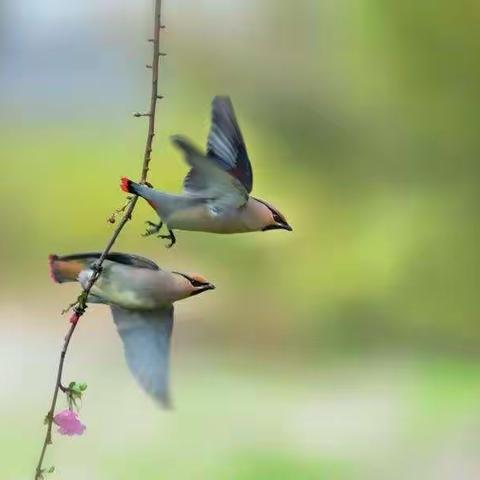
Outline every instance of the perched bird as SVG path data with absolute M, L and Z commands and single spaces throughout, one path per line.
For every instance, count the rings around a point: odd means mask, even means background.
M 200 275 L 166 271 L 161 269 L 151 260 L 135 255 L 120 253 L 110 253 L 106 258 L 100 276 L 94 285 L 88 297 L 88 302 L 106 304 L 110 306 L 115 324 L 122 340 L 127 363 L 132 373 L 143 389 L 166 407 L 170 406 L 169 389 L 169 363 L 170 341 L 173 324 L 174 302 L 216 288 Z M 92 268 L 101 253 L 82 253 L 65 256 L 50 255 L 49 260 L 51 278 L 58 283 L 79 281 L 84 288 L 93 274 Z
M 150 204 L 160 217 L 160 224 L 147 222 L 150 226 L 145 235 L 157 234 L 165 223 L 169 231 L 169 235 L 158 235 L 162 238 L 169 238 L 171 247 L 175 242 L 174 229 L 218 233 L 236 233 L 279 229 L 292 230 L 286 219 L 276 208 L 264 201 L 251 196 L 253 181 L 252 169 L 240 128 L 237 122 L 230 98 L 217 96 L 212 101 L 212 125 L 208 137 L 206 155 L 181 136 L 172 137 L 172 143 L 183 152 L 187 163 L 191 168 L 184 180 L 182 194 L 178 195 L 161 192 L 148 185 L 135 183 L 124 176 L 121 181 L 121 187 L 123 191 L 141 196 Z

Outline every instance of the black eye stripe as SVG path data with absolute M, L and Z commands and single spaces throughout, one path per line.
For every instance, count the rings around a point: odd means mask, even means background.
M 257 198 L 254 199 L 256 200 L 264 205 L 269 209 L 272 214 L 273 220 L 278 223 L 287 224 L 286 218 L 284 217 L 267 203 L 264 201 Z
M 270 210 L 272 214 L 273 218 L 274 221 L 280 223 L 285 224 L 287 223 L 285 218 L 280 214 L 276 211 L 269 207 L 268 207 Z

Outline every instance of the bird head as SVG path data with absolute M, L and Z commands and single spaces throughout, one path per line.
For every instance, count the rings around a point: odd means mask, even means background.
M 186 294 L 185 297 L 197 295 L 208 290 L 212 290 L 216 287 L 200 274 L 192 273 L 171 272 L 181 277 L 182 289 Z
M 292 227 L 288 223 L 284 215 L 281 214 L 276 208 L 264 201 L 256 198 L 255 199 L 257 202 L 257 214 L 262 222 L 260 230 L 263 231 L 281 229 L 292 231 Z

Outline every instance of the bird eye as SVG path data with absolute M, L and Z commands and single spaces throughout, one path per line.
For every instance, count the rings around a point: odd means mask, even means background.
M 189 278 L 190 281 L 193 287 L 200 287 L 205 285 L 205 283 L 191 278 Z
M 276 211 L 272 210 L 272 216 L 274 221 L 280 224 L 284 224 L 286 223 L 286 219 L 279 213 Z

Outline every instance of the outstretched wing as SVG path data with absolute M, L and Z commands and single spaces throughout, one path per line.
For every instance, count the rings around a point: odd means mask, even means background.
M 241 131 L 236 118 L 232 103 L 229 97 L 223 96 L 215 96 L 212 102 L 212 123 L 207 142 L 207 157 L 212 157 L 226 171 L 242 183 L 249 194 L 252 190 L 253 182 L 253 176 L 252 169 Z
M 113 318 L 123 343 L 125 356 L 129 369 L 143 389 L 166 408 L 170 407 L 169 386 L 169 369 L 170 343 L 173 324 L 173 306 L 171 305 L 162 309 L 146 311 L 134 311 L 115 306 L 111 306 Z
M 233 176 L 213 157 L 206 157 L 184 137 L 178 135 L 171 138 L 173 144 L 183 151 L 186 162 L 190 165 L 191 169 L 184 180 L 184 192 L 188 195 L 200 197 L 208 200 L 216 209 L 220 210 L 230 207 L 242 207 L 247 201 L 249 196 L 247 191 L 243 185 L 237 178 Z

